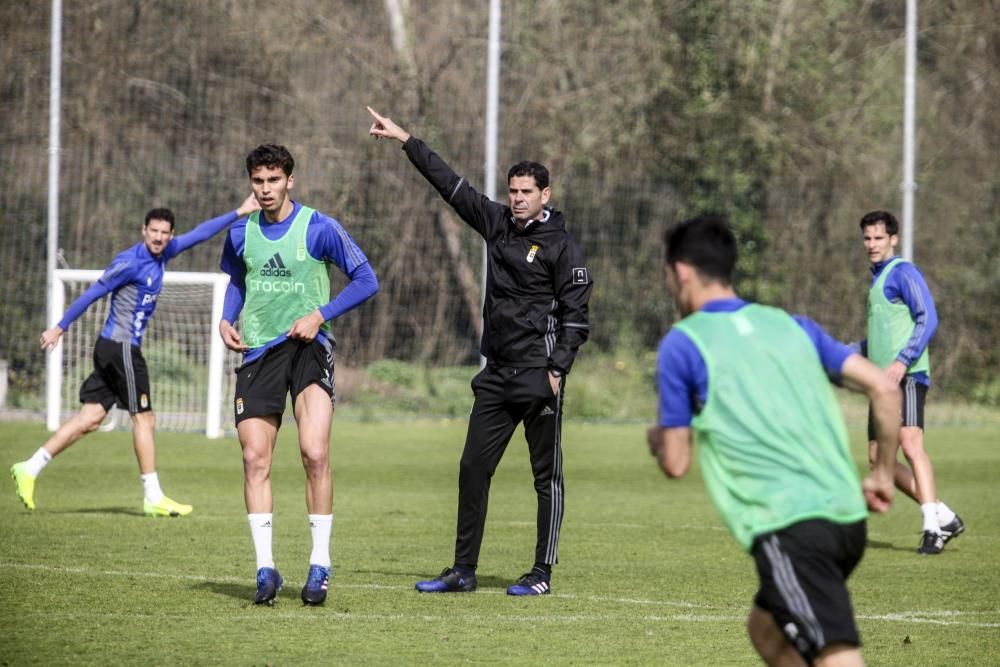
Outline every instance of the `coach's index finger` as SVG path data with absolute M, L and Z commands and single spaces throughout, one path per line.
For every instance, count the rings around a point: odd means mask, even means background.
M 411 136 L 404 130 L 389 118 L 381 115 L 369 106 L 365 106 L 375 121 L 368 132 L 377 139 L 383 137 L 394 138 L 404 144 Z

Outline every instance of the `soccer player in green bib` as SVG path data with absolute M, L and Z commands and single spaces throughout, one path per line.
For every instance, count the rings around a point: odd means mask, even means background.
M 709 494 L 730 532 L 756 562 L 760 584 L 747 623 L 751 643 L 768 665 L 861 665 L 860 643 L 846 581 L 865 549 L 867 509 L 887 511 L 893 496 L 892 477 L 899 432 L 900 390 L 873 364 L 830 336 L 813 321 L 738 298 L 731 284 L 737 256 L 735 237 L 723 219 L 701 216 L 671 227 L 666 234 L 667 285 L 683 317 L 660 343 L 657 370 L 660 418 L 647 432 L 648 445 L 668 478 L 684 476 L 690 465 L 693 441 L 697 443 L 700 464 Z M 877 437 L 877 457 L 870 477 L 862 485 L 850 453 L 845 424 L 829 382 L 833 381 L 865 394 L 870 398 Z
M 924 446 L 923 430 L 925 401 L 930 384 L 930 365 L 928 345 L 936 330 L 938 321 L 934 300 L 920 270 L 913 264 L 895 255 L 899 230 L 898 220 L 890 212 L 878 210 L 864 215 L 859 223 L 872 275 L 868 298 L 868 338 L 860 343 L 861 351 L 902 389 L 902 422 L 900 446 L 910 467 L 897 462 L 895 470 L 895 486 L 920 505 L 923 521 L 922 535 L 916 553 L 923 555 L 939 555 L 947 543 L 965 531 L 964 522 L 937 495 L 933 466 Z M 870 452 L 875 450 L 873 427 L 869 419 Z
M 309 572 L 300 597 L 306 605 L 320 605 L 325 601 L 331 569 L 329 546 L 333 518 L 329 439 L 335 400 L 334 345 L 329 323 L 376 294 L 378 281 L 363 252 L 337 221 L 292 199 L 294 159 L 284 146 L 269 144 L 254 148 L 245 161 L 251 184 L 261 210 L 232 225 L 224 247 L 221 268 L 230 275 L 219 332 L 228 349 L 244 353 L 243 365 L 238 367 L 234 403 L 235 419 L 243 453 L 245 502 L 257 561 L 256 604 L 272 604 L 283 584 L 272 553 L 273 499 L 270 478 L 272 455 L 286 402 L 286 394 L 291 396 L 306 480 L 306 502 L 312 538 Z M 331 301 L 328 270 L 334 264 L 350 281 Z M 242 334 L 233 327 L 243 312 Z

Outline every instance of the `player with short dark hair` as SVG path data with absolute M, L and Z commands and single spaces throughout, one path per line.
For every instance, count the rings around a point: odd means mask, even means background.
M 868 338 L 860 343 L 861 351 L 887 374 L 890 380 L 900 385 L 903 397 L 902 422 L 899 444 L 910 467 L 898 462 L 895 468 L 895 486 L 920 505 L 923 521 L 922 532 L 917 554 L 938 555 L 947 543 L 965 531 L 965 525 L 961 518 L 938 498 L 932 463 L 925 449 L 923 433 L 925 399 L 930 386 L 930 365 L 928 345 L 939 325 L 934 300 L 921 271 L 914 264 L 895 255 L 900 225 L 894 215 L 887 211 L 877 210 L 864 214 L 859 223 L 873 278 L 868 296 Z M 875 447 L 873 427 L 869 419 L 870 450 L 874 456 Z
M 259 206 L 252 194 L 234 211 L 202 223 L 186 234 L 174 238 L 175 215 L 167 208 L 154 208 L 147 213 L 142 228 L 143 241 L 117 255 L 99 279 L 71 305 L 59 323 L 41 334 L 41 349 L 52 350 L 69 326 L 93 303 L 111 292 L 108 317 L 94 347 L 94 370 L 80 388 L 81 411 L 61 426 L 30 459 L 16 464 L 11 469 L 18 495 L 29 511 L 35 508 L 34 491 L 36 478 L 53 458 L 87 434 L 97 430 L 112 405 L 128 410 L 133 423 L 134 450 L 139 465 L 144 492 L 143 513 L 154 516 L 182 516 L 191 513 L 192 506 L 176 502 L 162 493 L 155 461 L 155 423 L 148 370 L 140 348 L 146 328 L 154 313 L 167 263 L 182 252 L 207 240 Z
M 476 570 L 484 531 L 491 478 L 518 424 L 523 423 L 528 444 L 537 500 L 535 561 L 531 569 L 507 589 L 508 595 L 534 595 L 549 594 L 563 516 L 563 477 L 561 427 L 564 386 L 579 347 L 589 336 L 588 303 L 593 284 L 577 242 L 566 229 L 562 213 L 548 206 L 550 194 L 548 169 L 535 162 L 521 162 L 511 168 L 508 178 L 509 207 L 492 201 L 476 191 L 424 143 L 368 107 L 374 119 L 370 135 L 400 140 L 407 157 L 468 225 L 485 239 L 488 255 L 481 354 L 486 358 L 486 367 L 471 381 L 475 398 L 460 466 L 457 531 L 454 563 L 434 579 L 417 582 L 416 588 L 423 592 L 468 592 L 477 588 Z
M 747 624 L 754 648 L 768 664 L 861 665 L 860 644 L 846 581 L 865 549 L 867 508 L 885 512 L 893 498 L 892 472 L 899 432 L 899 390 L 877 367 L 833 338 L 811 320 L 740 299 L 731 286 L 737 256 L 735 239 L 724 219 L 708 216 L 686 220 L 666 232 L 667 283 L 682 316 L 660 343 L 657 367 L 660 418 L 647 432 L 647 443 L 668 477 L 682 477 L 689 468 L 694 440 L 709 494 L 734 538 L 755 558 L 760 584 Z M 877 457 L 870 477 L 861 484 L 850 453 L 846 428 L 829 381 L 866 393 L 872 402 L 877 435 Z
M 378 279 L 360 248 L 336 220 L 292 199 L 294 159 L 284 145 L 264 144 L 251 151 L 245 162 L 251 185 L 262 210 L 234 224 L 226 239 L 220 268 L 230 276 L 219 332 L 227 348 L 244 353 L 243 364 L 238 368 L 233 409 L 243 454 L 245 503 L 257 560 L 256 604 L 272 604 L 284 582 L 275 565 L 272 547 L 273 499 L 270 476 L 273 451 L 289 393 L 292 400 L 302 461 L 306 476 L 306 502 L 312 539 L 309 574 L 300 596 L 305 605 L 319 605 L 325 602 L 332 567 L 329 546 L 333 519 L 329 440 L 335 403 L 334 345 L 330 322 L 364 302 L 378 291 Z M 329 266 L 334 265 L 351 280 L 331 301 L 329 274 Z M 233 327 L 242 312 L 242 335 Z

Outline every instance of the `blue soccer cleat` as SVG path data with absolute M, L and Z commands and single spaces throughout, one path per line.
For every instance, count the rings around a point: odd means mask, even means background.
M 531 596 L 548 594 L 551 592 L 550 583 L 550 575 L 542 574 L 534 570 L 521 576 L 518 581 L 507 588 L 507 594 L 517 596 Z
M 327 594 L 330 571 L 329 568 L 317 565 L 310 565 L 307 581 L 301 592 L 301 598 L 304 604 L 317 606 L 322 605 L 325 601 Z
M 430 580 L 418 581 L 415 586 L 416 590 L 423 592 L 471 592 L 476 590 L 477 586 L 477 581 L 474 573 L 464 574 L 453 568 L 445 568 L 439 576 Z
M 283 580 L 277 569 L 270 567 L 263 567 L 257 570 L 257 590 L 254 601 L 256 605 L 265 604 L 272 605 L 277 595 L 283 584 Z

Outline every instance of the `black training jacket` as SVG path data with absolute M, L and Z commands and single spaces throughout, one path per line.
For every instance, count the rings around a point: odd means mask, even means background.
M 474 189 L 421 140 L 411 136 L 402 147 L 408 158 L 466 223 L 486 240 L 488 252 L 484 324 L 481 352 L 493 364 L 514 367 L 547 367 L 566 373 L 570 371 L 578 348 L 589 338 L 588 301 L 593 285 L 582 253 L 576 241 L 565 228 L 563 214 L 550 208 L 548 220 L 532 222 L 523 232 L 516 232 L 510 207 L 492 201 Z

